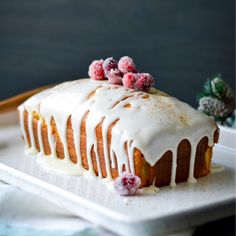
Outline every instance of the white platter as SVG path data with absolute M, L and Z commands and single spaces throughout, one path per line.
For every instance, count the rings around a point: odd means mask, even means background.
M 235 188 L 235 149 L 236 133 L 230 129 L 224 129 L 222 126 L 220 144 L 216 146 L 213 159 L 215 163 L 219 164 L 224 167 L 224 171 L 212 174 L 206 177 L 199 179 L 197 183 L 193 185 L 185 183 L 178 184 L 176 188 L 172 189 L 168 187 L 163 187 L 156 195 L 140 195 L 132 197 L 123 197 L 119 196 L 109 189 L 104 182 L 93 177 L 79 177 L 61 176 L 54 173 L 50 173 L 46 172 L 39 167 L 34 157 L 29 157 L 24 154 L 24 145 L 20 138 L 20 131 L 15 122 L 14 114 L 8 114 L 0 117 L 0 179 L 8 183 L 46 199 L 56 204 L 66 208 L 76 215 L 102 226 L 114 232 L 124 235 L 157 235 L 196 226 L 210 221 L 232 215 L 234 214 Z

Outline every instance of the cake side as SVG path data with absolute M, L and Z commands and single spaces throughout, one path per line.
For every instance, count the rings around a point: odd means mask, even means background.
M 134 163 L 135 175 L 139 176 L 141 180 L 141 188 L 153 184 L 158 187 L 168 185 L 170 184 L 172 164 L 172 154 L 169 150 L 164 154 L 154 166 L 151 166 L 145 159 L 141 152 L 137 148 L 134 152 Z M 209 147 L 207 138 L 203 137 L 200 141 L 197 146 L 194 169 L 194 177 L 197 178 L 207 175 L 210 171 L 210 167 L 212 152 L 212 147 Z M 177 152 L 177 165 L 175 182 L 178 183 L 188 180 L 191 148 L 189 141 L 185 139 L 178 145 Z M 101 173 L 101 177 L 106 178 L 107 176 L 106 171 L 106 167 L 104 159 L 103 144 L 101 128 L 101 124 L 99 124 L 96 131 L 96 134 L 98 142 L 98 160 L 96 160 L 96 156 L 93 147 L 91 151 L 92 167 L 94 172 L 97 176 L 99 175 L 98 164 L 99 163 Z M 38 127 L 39 117 L 35 112 L 33 122 L 33 133 L 35 141 L 35 146 L 39 154 L 42 150 L 45 154 L 45 158 L 49 161 L 51 153 L 48 137 L 47 126 L 44 122 L 41 129 L 43 140 L 43 148 L 39 143 Z M 75 166 L 78 164 L 78 159 L 75 151 L 74 144 L 73 130 L 71 124 L 71 119 L 69 119 L 67 125 L 67 140 L 70 159 Z M 81 166 L 87 171 L 89 168 L 86 151 L 86 135 L 84 127 L 86 120 L 83 120 L 82 125 L 80 146 L 81 154 Z M 59 162 L 65 159 L 63 145 L 61 141 L 54 121 L 52 121 L 52 125 L 53 135 L 55 136 L 56 144 L 56 154 Z M 110 156 L 109 157 L 109 164 L 112 178 L 114 179 L 119 176 L 116 163 L 112 168 Z M 25 122 L 24 124 L 27 136 L 27 140 L 30 140 L 30 137 L 28 127 L 28 115 L 26 111 L 24 117 Z M 108 130 L 108 148 L 110 147 L 111 139 L 111 129 Z M 215 135 L 215 142 L 217 142 L 218 134 L 216 130 Z M 127 170 L 124 165 L 123 170 L 124 171 L 130 171 L 130 165 Z M 126 152 L 128 147 L 124 147 Z M 115 158 L 115 164 L 116 162 L 116 156 Z M 66 164 L 63 161 L 62 164 Z M 80 174 L 78 172 L 74 174 Z
M 66 172 L 73 170 L 74 174 L 78 174 L 81 170 L 86 169 L 97 175 L 111 179 L 116 177 L 125 170 L 140 175 L 143 186 L 151 185 L 154 180 L 157 186 L 169 184 L 173 185 L 177 182 L 188 180 L 193 181 L 197 178 L 208 173 L 212 147 L 214 143 L 214 133 L 218 131 L 215 123 L 210 119 L 199 113 L 187 105 L 155 89 L 150 93 L 139 92 L 119 86 L 110 85 L 106 82 L 86 80 L 67 82 L 33 97 L 27 101 L 19 108 L 22 131 L 25 140 L 31 150 L 37 152 L 42 156 L 47 155 L 65 161 L 60 163 L 69 165 Z M 165 182 L 158 177 L 158 173 L 161 177 L 166 173 Z M 166 168 L 158 168 L 163 165 Z M 161 164 L 165 162 L 170 164 Z

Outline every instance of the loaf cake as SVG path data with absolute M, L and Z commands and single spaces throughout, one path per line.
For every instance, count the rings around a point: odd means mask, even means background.
M 110 180 L 114 179 L 125 171 L 139 176 L 141 180 L 141 187 L 152 185 L 159 186 L 169 185 L 174 187 L 176 183 L 184 181 L 195 182 L 197 178 L 209 174 L 213 146 L 218 140 L 218 129 L 213 119 L 197 111 L 185 103 L 158 90 L 153 88 L 148 92 L 138 91 L 118 85 L 110 84 L 106 81 L 99 81 L 88 79 L 81 79 L 64 83 L 43 91 L 31 97 L 18 107 L 22 136 L 26 145 L 26 152 L 37 154 L 38 163 L 45 168 L 70 175 L 83 175 L 87 173 Z

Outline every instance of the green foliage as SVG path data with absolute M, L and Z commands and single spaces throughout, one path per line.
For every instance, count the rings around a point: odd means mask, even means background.
M 199 100 L 205 96 L 207 95 L 203 92 L 201 92 L 197 94 L 196 98 L 199 103 Z
M 211 84 L 211 79 L 207 79 L 205 83 L 203 88 L 203 92 L 205 96 L 213 95 Z
M 235 96 L 233 91 L 230 87 L 222 78 L 221 74 L 215 74 L 215 75 L 207 79 L 203 86 L 203 88 L 201 92 L 197 94 L 196 98 L 199 104 L 198 110 L 210 116 L 214 117 L 216 121 L 218 121 L 222 123 L 227 119 L 230 117 L 233 112 L 235 105 Z

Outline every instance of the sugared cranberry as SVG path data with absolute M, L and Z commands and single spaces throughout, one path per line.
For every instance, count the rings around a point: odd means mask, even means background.
M 124 172 L 120 175 L 122 176 L 117 177 L 114 182 L 114 187 L 117 192 L 121 195 L 126 196 L 130 195 L 134 195 L 141 183 L 141 181 L 139 177 L 130 173 Z
M 124 73 L 133 72 L 133 73 L 137 73 L 136 67 L 133 61 L 133 59 L 127 56 L 124 56 L 120 58 L 118 65 L 119 70 Z
M 124 87 L 133 89 L 134 88 L 136 87 L 134 86 L 137 79 L 137 74 L 133 73 L 126 73 L 125 75 L 124 73 L 123 82 Z
M 95 60 L 90 64 L 88 74 L 89 75 L 91 79 L 97 80 L 101 80 L 105 79 L 105 74 L 103 68 L 103 60 L 101 59 L 99 60 Z
M 154 84 L 154 80 L 152 76 L 150 75 L 152 74 L 146 73 L 141 73 L 137 75 L 138 77 L 137 81 L 135 83 L 135 89 L 140 91 L 144 91 L 146 92 L 150 90 L 150 89 Z
M 120 69 L 111 69 L 111 70 L 107 72 L 106 76 L 108 79 L 109 83 L 118 85 L 122 85 L 123 83 L 122 81 L 123 73 L 118 70 Z
M 118 64 L 116 60 L 112 57 L 108 58 L 103 62 L 103 67 L 105 74 L 106 76 L 108 72 L 113 69 L 113 70 L 118 69 Z

